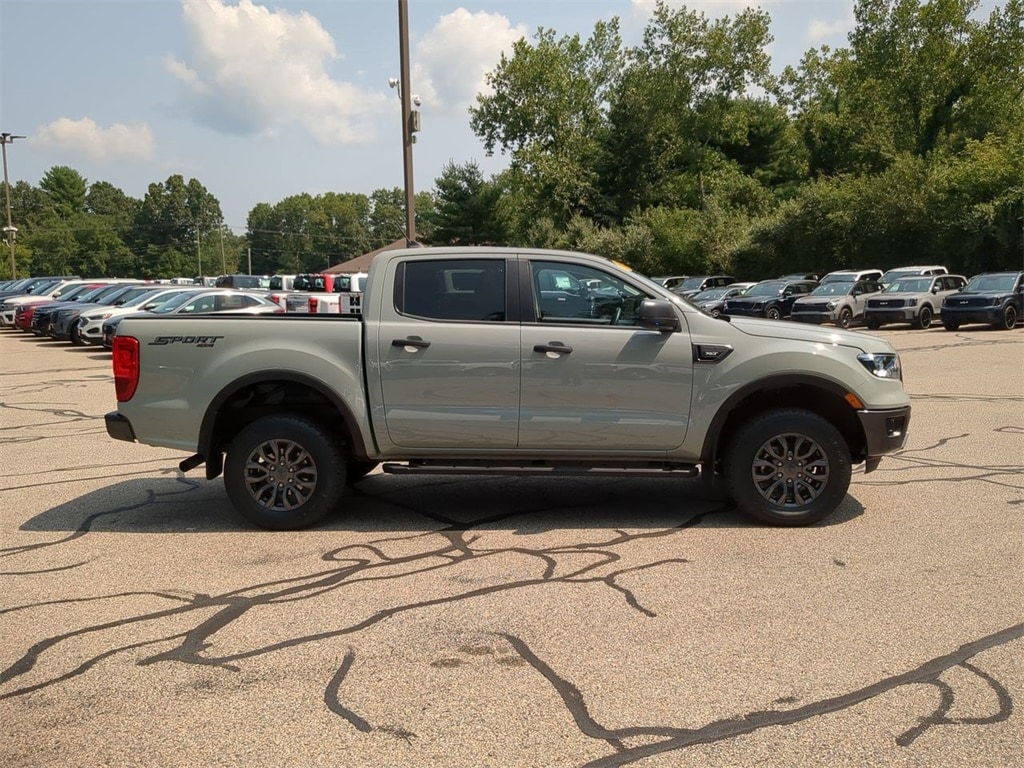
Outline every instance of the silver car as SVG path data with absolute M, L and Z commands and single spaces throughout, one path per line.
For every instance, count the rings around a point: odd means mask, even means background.
M 796 300 L 791 310 L 790 320 L 820 324 L 831 323 L 847 329 L 856 321 L 862 319 L 869 299 L 879 294 L 882 288 L 880 283 L 875 280 L 862 280 L 854 282 L 836 280 L 818 285 L 810 295 Z

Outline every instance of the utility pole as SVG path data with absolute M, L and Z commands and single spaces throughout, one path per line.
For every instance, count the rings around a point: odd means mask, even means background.
M 15 244 L 17 229 L 12 222 L 11 195 L 9 181 L 6 145 L 17 139 L 22 139 L 27 137 L 4 132 L 0 136 L 0 143 L 2 147 L 3 168 L 6 203 L 7 226 L 3 230 L 9 245 L 10 253 L 11 280 L 16 279 Z
M 400 89 L 403 136 L 403 156 L 406 220 L 406 237 L 407 245 L 411 245 L 416 241 L 412 149 L 414 137 L 413 114 L 411 106 L 412 96 L 410 81 L 409 34 L 408 23 L 408 0 L 398 0 L 399 37 L 400 45 Z

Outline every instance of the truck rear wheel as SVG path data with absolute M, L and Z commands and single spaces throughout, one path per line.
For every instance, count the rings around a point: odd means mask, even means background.
M 250 522 L 267 529 L 290 530 L 307 527 L 319 521 L 336 509 L 345 487 L 347 463 L 339 443 L 326 434 L 317 422 L 299 415 L 279 415 L 257 419 L 239 432 L 229 447 L 225 464 L 224 481 L 227 493 L 235 509 Z
M 741 510 L 757 520 L 779 526 L 804 526 L 819 521 L 835 510 L 846 495 L 851 479 L 851 453 L 841 433 L 830 423 L 816 414 L 800 409 L 778 409 L 766 412 L 754 418 L 736 433 L 726 455 L 725 473 L 734 499 Z

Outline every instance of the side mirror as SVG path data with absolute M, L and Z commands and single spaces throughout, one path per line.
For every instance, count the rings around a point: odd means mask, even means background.
M 657 330 L 663 333 L 673 333 L 681 330 L 681 324 L 673 306 L 669 301 L 648 299 L 642 301 L 639 309 L 637 322 L 641 327 L 652 330 Z

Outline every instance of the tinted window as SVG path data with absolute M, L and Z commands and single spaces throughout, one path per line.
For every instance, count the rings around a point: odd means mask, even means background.
M 400 274 L 395 287 L 395 307 L 400 313 L 437 320 L 450 320 L 500 322 L 506 318 L 506 272 L 504 259 L 407 261 L 400 265 Z

